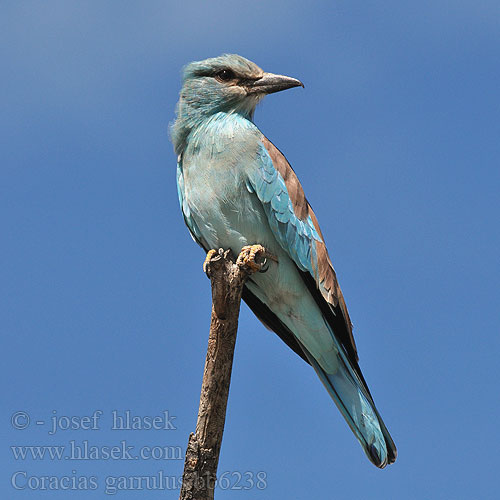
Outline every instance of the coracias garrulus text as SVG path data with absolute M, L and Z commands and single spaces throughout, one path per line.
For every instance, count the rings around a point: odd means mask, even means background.
M 316 217 L 293 170 L 282 153 L 268 140 L 254 123 L 253 118 L 255 107 L 265 95 L 303 85 L 297 79 L 265 72 L 254 63 L 238 55 L 223 55 L 187 65 L 184 70 L 182 88 L 177 108 L 177 118 L 171 129 L 171 136 L 178 159 L 177 170 L 178 193 L 184 219 L 194 240 L 207 252 L 220 248 L 229 249 L 237 256 L 244 248 L 250 260 L 261 246 L 277 259 L 268 261 L 266 272 L 255 272 L 245 284 L 243 299 L 262 322 L 313 367 L 371 461 L 380 469 L 396 460 L 396 447 L 377 409 L 360 369 L 348 311 Z

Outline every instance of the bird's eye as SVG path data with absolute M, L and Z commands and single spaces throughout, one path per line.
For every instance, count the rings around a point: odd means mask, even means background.
M 235 78 L 235 74 L 231 70 L 227 69 L 222 69 L 215 74 L 216 79 L 222 82 L 226 82 L 231 80 Z

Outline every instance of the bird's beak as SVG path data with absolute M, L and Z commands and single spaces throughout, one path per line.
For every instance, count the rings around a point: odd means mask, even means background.
M 303 83 L 297 79 L 286 76 L 269 73 L 264 73 L 262 77 L 254 81 L 247 87 L 249 93 L 260 93 L 269 94 L 299 86 L 304 87 Z

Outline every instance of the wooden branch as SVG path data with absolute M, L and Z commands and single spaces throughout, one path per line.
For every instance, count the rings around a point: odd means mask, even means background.
M 230 250 L 219 249 L 218 253 L 212 252 L 207 255 L 206 268 L 212 287 L 212 311 L 207 353 L 201 392 L 196 432 L 190 434 L 186 453 L 180 500 L 213 500 L 216 476 L 223 433 L 237 331 L 240 305 L 244 282 L 256 269 L 255 265 L 247 265 L 248 252 L 239 256 L 237 263 L 233 260 Z M 257 259 L 274 258 L 261 247 L 257 252 Z

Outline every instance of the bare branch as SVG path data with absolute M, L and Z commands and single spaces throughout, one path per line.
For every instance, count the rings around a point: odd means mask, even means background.
M 230 250 L 209 251 L 204 266 L 212 284 L 212 311 L 207 353 L 201 392 L 196 432 L 190 435 L 187 447 L 180 500 L 212 500 L 214 496 L 214 489 L 221 445 L 223 434 L 234 352 L 242 292 L 246 280 L 251 274 L 264 266 L 266 259 L 276 261 L 275 257 L 267 253 L 265 249 L 259 245 L 244 248 L 236 263 L 232 257 Z

